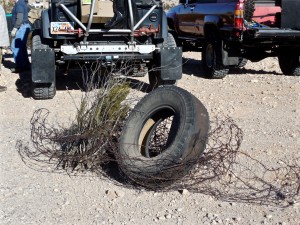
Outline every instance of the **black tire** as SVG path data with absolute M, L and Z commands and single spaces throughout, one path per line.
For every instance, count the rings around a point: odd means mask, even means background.
M 40 100 L 51 99 L 55 96 L 56 92 L 56 83 L 55 81 L 51 83 L 36 83 L 32 82 L 32 97 L 37 100 Z M 39 34 L 35 34 L 32 39 L 32 50 L 45 49 L 49 48 L 50 47 L 42 43 L 41 38 Z
M 239 60 L 239 64 L 237 66 L 238 68 L 242 68 L 245 67 L 246 63 L 247 65 L 248 59 L 246 59 L 242 57 L 240 57 Z
M 160 74 L 159 67 L 158 69 L 154 63 L 150 69 L 148 73 L 149 85 L 149 89 L 152 90 L 160 86 L 165 85 L 175 85 L 177 81 L 178 80 L 162 80 L 160 76 Z M 172 34 L 170 33 L 168 33 L 167 39 L 163 41 L 162 47 L 177 47 L 176 42 Z
M 179 39 L 177 34 L 176 31 L 169 31 L 172 36 L 173 36 L 176 46 L 171 46 L 174 47 L 183 47 L 183 43 L 182 39 Z M 169 41 L 172 42 L 174 41 Z
M 42 49 L 46 49 L 49 48 L 47 45 L 43 44 L 42 43 L 40 35 L 38 33 L 34 32 L 32 39 L 32 50 Z
M 39 84 L 37 84 L 33 83 L 32 91 L 32 95 L 34 99 L 38 100 L 51 99 L 55 96 L 56 92 L 55 82 L 54 82 L 50 84 L 43 84 L 45 83 Z
M 236 65 L 230 66 L 230 69 L 234 69 L 232 70 L 239 69 L 245 67 L 246 63 L 247 65 L 248 59 L 246 59 L 242 57 L 239 58 L 239 63 Z
M 300 55 L 299 51 L 294 51 L 290 50 L 292 51 L 285 51 L 280 53 L 278 57 L 279 65 L 284 75 L 296 76 L 300 76 L 300 68 L 299 55 Z
M 119 165 L 122 171 L 132 180 L 141 185 L 153 188 L 161 187 L 165 185 L 173 182 L 185 175 L 197 161 L 205 148 L 209 127 L 209 118 L 207 110 L 199 100 L 188 92 L 175 86 L 167 86 L 158 88 L 144 97 L 135 107 L 127 119 L 126 124 L 121 134 L 119 145 Z
M 253 0 L 246 0 L 244 4 L 244 19 L 247 21 L 252 21 L 253 16 L 255 9 L 255 1 Z
M 204 70 L 209 78 L 217 79 L 221 79 L 225 77 L 228 73 L 229 69 L 223 65 L 222 60 L 222 50 L 223 52 L 222 46 L 222 42 L 212 33 L 207 36 L 202 53 L 202 65 Z

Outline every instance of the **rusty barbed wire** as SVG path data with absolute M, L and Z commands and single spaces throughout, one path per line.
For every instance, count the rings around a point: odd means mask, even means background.
M 282 159 L 281 164 L 276 167 L 269 168 L 261 161 L 240 150 L 243 137 L 243 133 L 233 119 L 225 116 L 213 118 L 211 122 L 211 130 L 206 140 L 194 140 L 196 141 L 206 143 L 206 149 L 201 157 L 186 161 L 179 161 L 166 157 L 162 160 L 156 160 L 157 170 L 153 170 L 153 164 L 146 158 L 120 155 L 118 143 L 121 131 L 124 127 L 124 122 L 131 109 L 128 105 L 138 100 L 123 97 L 128 94 L 125 87 L 128 83 L 127 79 L 116 79 L 106 75 L 105 80 L 95 82 L 94 78 L 84 81 L 90 91 L 83 96 L 77 110 L 76 118 L 70 127 L 65 128 L 48 123 L 49 109 L 39 109 L 34 112 L 31 121 L 31 143 L 18 142 L 17 148 L 21 157 L 26 164 L 33 168 L 41 170 L 49 166 L 55 171 L 65 172 L 77 175 L 82 170 L 92 172 L 119 185 L 135 189 L 142 189 L 158 191 L 170 191 L 186 189 L 193 192 L 209 195 L 224 201 L 231 201 L 273 205 L 282 207 L 286 207 L 299 200 L 300 184 L 300 171 L 299 158 L 293 159 Z M 165 149 L 169 138 L 172 133 L 171 129 L 172 117 L 159 125 L 150 138 L 151 152 L 147 153 L 149 157 L 155 157 Z M 122 167 L 123 162 L 127 162 L 127 167 Z M 118 107 L 109 102 L 117 103 Z M 113 92 L 113 96 L 107 95 Z M 159 169 L 163 168 L 163 174 Z M 95 77 L 99 75 L 94 73 Z
M 67 129 L 62 131 L 52 127 L 46 121 L 49 111 L 45 109 L 39 109 L 34 114 L 31 121 L 32 127 L 32 137 L 33 148 L 19 146 L 19 151 L 25 161 L 33 161 L 54 166 L 56 170 L 61 169 L 74 172 L 85 170 L 94 172 L 120 185 L 124 185 L 130 188 L 139 189 L 146 189 L 158 191 L 169 191 L 186 189 L 190 191 L 210 195 L 221 200 L 273 205 L 284 207 L 288 206 L 299 200 L 300 174 L 299 158 L 292 160 L 282 160 L 281 165 L 275 168 L 267 168 L 262 162 L 239 150 L 242 139 L 242 131 L 231 118 L 222 119 L 218 118 L 214 120 L 212 129 L 209 135 L 206 150 L 200 158 L 183 163 L 174 163 L 173 166 L 165 169 L 169 177 L 158 176 L 154 173 L 140 173 L 137 166 L 135 175 L 116 168 L 126 160 L 137 161 L 145 164 L 145 160 L 138 158 L 121 158 L 118 154 L 118 142 L 120 127 L 116 128 L 116 134 L 111 136 L 111 128 L 108 136 L 100 132 L 92 132 L 88 134 L 74 134 L 72 130 Z M 193 167 L 185 177 L 173 180 L 172 173 L 183 170 L 180 168 Z M 83 144 L 87 149 L 79 151 L 71 150 Z M 119 170 L 118 178 L 110 176 L 112 170 Z M 107 131 L 108 127 L 99 127 L 103 131 Z M 163 161 L 157 163 L 166 164 Z

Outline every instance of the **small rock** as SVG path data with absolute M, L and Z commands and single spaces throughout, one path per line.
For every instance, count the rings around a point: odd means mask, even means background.
M 164 216 L 160 216 L 159 218 L 158 216 L 158 220 L 165 220 L 165 217 Z
M 264 216 L 269 219 L 272 218 L 272 215 L 270 214 Z
M 125 192 L 123 191 L 117 190 L 119 191 L 115 191 L 116 195 L 119 197 L 124 197 L 125 196 Z
M 239 217 L 235 217 L 233 218 L 232 219 L 232 220 L 237 221 L 241 221 L 241 218 Z
M 213 219 L 214 217 L 212 213 L 207 213 L 206 216 L 208 219 Z
M 179 190 L 179 191 L 182 195 L 186 195 L 190 192 L 186 189 L 182 189 L 184 190 Z
M 253 83 L 258 83 L 258 80 L 256 79 L 254 79 L 249 82 Z
M 172 217 L 172 215 L 170 214 L 168 214 L 166 215 L 165 216 L 166 219 L 171 219 Z
M 219 224 L 223 224 L 223 223 L 222 219 L 218 219 L 220 218 L 216 219 L 216 222 Z
M 115 191 L 107 190 L 105 191 L 107 192 L 105 192 L 108 197 L 112 199 L 117 198 L 118 197 Z

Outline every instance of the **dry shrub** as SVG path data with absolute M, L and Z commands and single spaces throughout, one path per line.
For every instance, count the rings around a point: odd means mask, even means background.
M 250 156 L 240 150 L 243 137 L 243 132 L 230 117 L 215 118 L 211 122 L 211 128 L 205 153 L 201 157 L 185 163 L 194 165 L 193 169 L 186 176 L 167 185 L 156 180 L 165 180 L 161 177 L 147 177 L 147 173 L 144 178 L 153 179 L 154 182 L 136 182 L 125 171 L 113 172 L 118 170 L 118 160 L 124 160 L 118 156 L 118 139 L 126 118 L 130 111 L 129 104 L 138 100 L 125 98 L 129 92 L 129 84 L 127 79 L 116 79 L 110 74 L 100 81 L 95 83 L 96 72 L 85 83 L 89 91 L 84 94 L 77 110 L 76 118 L 71 126 L 66 128 L 56 127 L 46 121 L 50 111 L 46 109 L 40 109 L 34 112 L 31 121 L 31 139 L 33 147 L 19 141 L 17 147 L 24 162 L 32 167 L 51 165 L 58 171 L 76 172 L 82 169 L 95 172 L 109 179 L 117 184 L 136 189 L 145 189 L 159 191 L 169 191 L 187 189 L 192 192 L 207 194 L 222 200 L 273 205 L 284 207 L 290 205 L 299 200 L 300 178 L 300 170 L 299 159 L 283 160 L 280 165 L 269 168 L 261 161 Z M 162 135 L 157 137 L 163 143 L 166 136 Z M 190 166 L 182 164 L 177 166 Z

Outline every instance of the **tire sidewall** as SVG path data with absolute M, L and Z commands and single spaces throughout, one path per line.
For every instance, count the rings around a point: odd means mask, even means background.
M 168 86 L 159 88 L 155 90 L 142 99 L 136 106 L 131 114 L 128 118 L 125 126 L 121 134 L 119 150 L 121 159 L 120 166 L 122 170 L 130 174 L 138 173 L 153 174 L 166 177 L 181 177 L 193 163 L 185 163 L 189 161 L 196 161 L 205 148 L 209 126 L 209 120 L 207 111 L 200 101 L 186 91 L 174 86 Z M 145 158 L 140 152 L 138 144 L 140 133 L 144 125 L 154 111 L 160 107 L 165 107 L 172 108 L 175 112 L 180 121 L 178 130 L 173 141 L 164 152 L 157 156 L 152 158 Z M 182 163 L 182 168 L 174 169 L 171 171 L 167 169 Z
M 300 76 L 300 66 L 299 57 L 299 53 L 293 53 L 293 51 L 284 51 L 280 53 L 278 57 L 279 65 L 283 74 L 288 75 L 296 76 Z
M 213 71 L 213 70 L 216 65 L 216 54 L 215 47 L 212 41 L 211 40 L 207 40 L 204 46 L 203 59 L 203 64 L 205 71 L 212 75 Z M 210 63 L 207 62 L 209 61 Z

